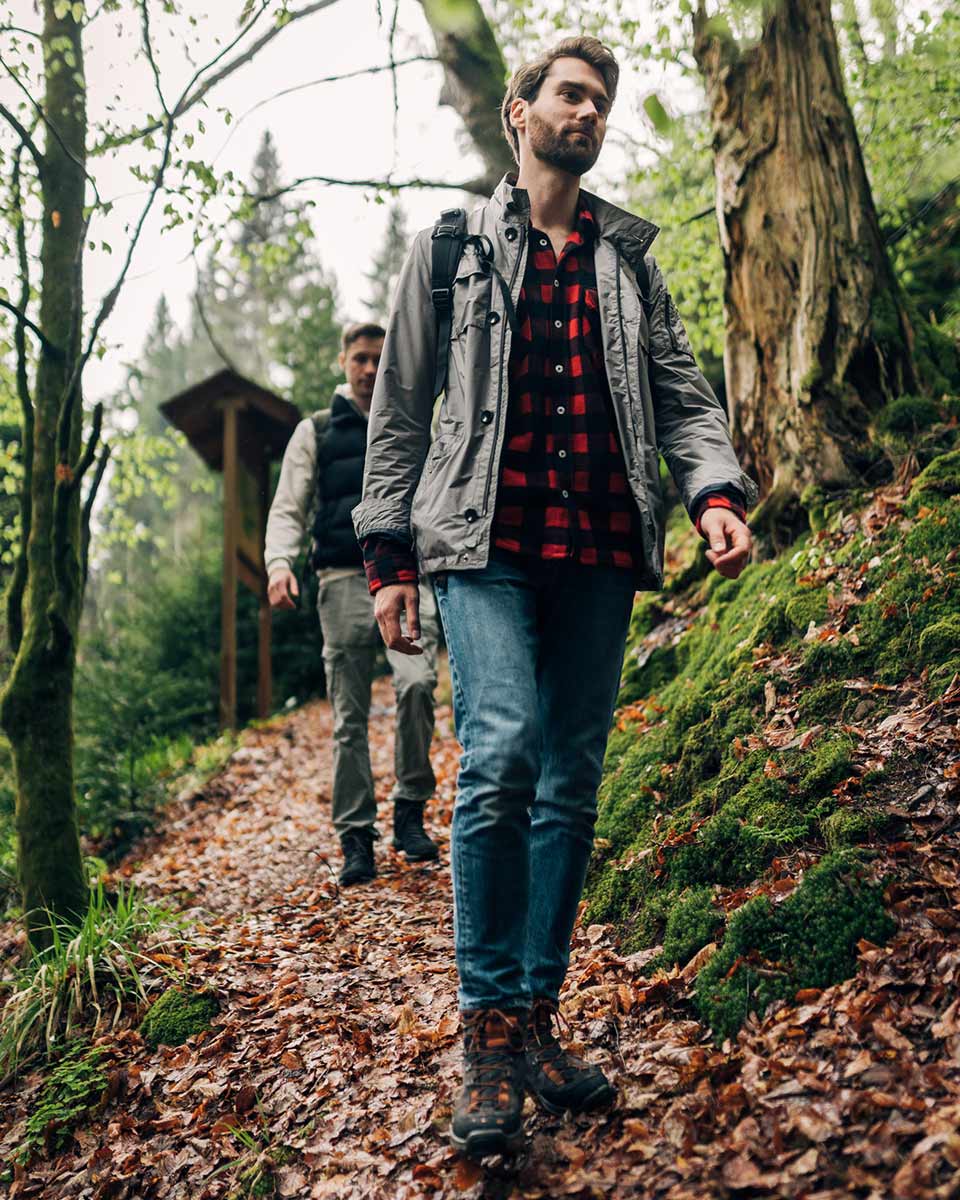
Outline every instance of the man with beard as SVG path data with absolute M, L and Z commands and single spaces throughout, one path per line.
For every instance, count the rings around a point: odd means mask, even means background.
M 735 578 L 746 563 L 752 541 L 743 518 L 757 491 L 734 457 L 724 412 L 697 367 L 684 328 L 649 248 L 658 228 L 580 189 L 580 178 L 597 160 L 618 81 L 616 59 L 596 38 L 569 38 L 515 72 L 502 105 L 503 126 L 519 167 L 471 217 L 453 287 L 449 371 L 434 443 L 428 444 L 437 346 L 431 290 L 431 231 L 420 233 L 402 272 L 372 406 L 362 502 L 353 513 L 383 640 L 401 653 L 417 648 L 417 589 L 397 572 L 432 574 L 450 656 L 457 734 L 463 746 L 452 832 L 455 943 L 464 1034 L 464 1084 L 455 1105 L 450 1140 L 469 1154 L 500 1152 L 522 1143 L 521 1111 L 524 1088 L 551 1112 L 581 1112 L 610 1104 L 615 1092 L 599 1068 L 568 1052 L 557 1037 L 558 996 L 568 967 L 569 945 L 592 845 L 598 789 L 635 589 L 662 587 L 664 524 L 657 456 L 662 453 L 718 572 Z
M 385 331 L 376 323 L 350 325 L 343 333 L 339 362 L 347 381 L 337 387 L 329 408 L 299 422 L 285 451 L 278 486 L 268 515 L 265 553 L 270 604 L 277 609 L 293 608 L 300 592 L 293 568 L 306 534 L 312 534 L 310 565 L 319 578 L 318 609 L 322 633 L 327 691 L 334 713 L 332 804 L 333 825 L 340 839 L 344 862 L 338 879 L 345 886 L 368 882 L 376 876 L 374 850 L 376 806 L 368 740 L 368 721 L 379 633 L 350 514 L 360 497 L 369 412 Z M 433 693 L 436 682 L 436 652 L 439 632 L 432 592 L 427 583 L 418 590 L 424 625 L 424 653 L 418 657 L 389 650 L 397 706 L 395 748 L 396 785 L 393 790 L 393 845 L 412 861 L 436 860 L 439 850 L 423 829 L 423 810 L 436 785 L 429 757 L 434 725 Z M 417 580 L 415 571 L 398 578 Z

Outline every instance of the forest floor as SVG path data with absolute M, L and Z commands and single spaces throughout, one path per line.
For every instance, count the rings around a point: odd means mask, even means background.
M 617 1082 L 621 1102 L 608 1114 L 563 1121 L 527 1106 L 528 1151 L 514 1162 L 471 1163 L 448 1147 L 445 1135 L 460 1070 L 460 1034 L 456 1009 L 449 871 L 449 831 L 458 753 L 448 708 L 440 708 L 433 754 L 439 791 L 428 819 L 442 849 L 440 865 L 410 866 L 390 849 L 388 793 L 392 784 L 392 692 L 384 679 L 375 688 L 371 740 L 380 809 L 379 878 L 368 886 L 337 890 L 338 851 L 329 820 L 331 713 L 321 701 L 246 735 L 224 771 L 201 792 L 171 801 L 159 831 L 114 873 L 191 918 L 188 985 L 215 989 L 221 1006 L 212 1028 L 177 1047 L 148 1048 L 133 1024 L 102 1036 L 113 1066 L 107 1101 L 62 1152 L 17 1170 L 10 1197 L 191 1198 L 261 1195 L 348 1200 L 436 1197 L 781 1197 L 928 1200 L 960 1196 L 960 829 L 957 788 L 912 779 L 900 802 L 907 835 L 876 850 L 898 932 L 882 950 L 863 943 L 856 977 L 748 1024 L 736 1043 L 717 1048 L 689 1002 L 697 962 L 650 979 L 641 973 L 652 952 L 621 956 L 612 926 L 578 926 L 563 1011 L 578 1040 Z M 909 696 L 887 733 L 909 742 L 950 745 L 960 687 L 931 705 Z M 17 1146 L 42 1082 L 34 1071 L 3 1097 L 0 1156 Z

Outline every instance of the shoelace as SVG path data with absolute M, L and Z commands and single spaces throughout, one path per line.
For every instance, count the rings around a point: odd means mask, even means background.
M 552 1028 L 552 1021 L 555 1019 L 560 1030 L 570 1037 L 572 1033 L 571 1027 L 556 1006 L 540 1001 L 534 1005 L 530 1015 L 530 1027 L 533 1034 L 535 1043 L 532 1050 L 535 1057 L 539 1062 L 555 1063 L 572 1076 L 577 1070 L 575 1057 L 564 1050 Z M 547 1012 L 547 1020 L 543 1021 L 541 1015 Z
M 486 1011 L 467 1031 L 466 1052 L 471 1056 L 470 1069 L 474 1077 L 469 1086 L 470 1090 L 478 1095 L 480 1099 L 497 1099 L 504 1076 L 505 1057 L 513 1050 L 518 1053 L 522 1047 L 517 1040 L 520 1035 L 519 1030 L 500 1009 Z M 499 1017 L 506 1035 L 506 1044 L 501 1048 L 484 1048 L 481 1041 L 486 1035 L 488 1022 L 491 1016 Z

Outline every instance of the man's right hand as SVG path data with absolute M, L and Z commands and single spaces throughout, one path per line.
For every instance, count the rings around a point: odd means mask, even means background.
M 419 617 L 419 589 L 416 583 L 384 585 L 375 595 L 375 616 L 386 648 L 410 655 L 423 654 L 423 648 L 413 643 L 421 637 Z M 401 618 L 405 613 L 407 623 L 407 637 L 401 631 Z
M 295 575 L 291 570 L 285 568 L 274 571 L 269 577 L 268 586 L 268 599 L 272 608 L 283 609 L 292 609 L 296 607 L 296 600 L 299 595 L 299 586 Z

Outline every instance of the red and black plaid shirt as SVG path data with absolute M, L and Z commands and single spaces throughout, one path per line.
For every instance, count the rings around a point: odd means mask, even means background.
M 518 328 L 513 339 L 509 364 L 509 403 L 492 538 L 496 547 L 523 555 L 549 559 L 571 559 L 584 564 L 631 568 L 640 560 L 639 515 L 628 482 L 607 383 L 600 329 L 593 247 L 595 224 L 585 204 L 558 260 L 548 237 L 534 227 L 529 228 L 527 264 L 517 307 Z
M 606 376 L 600 328 L 593 246 L 596 228 L 588 207 L 584 204 L 558 261 L 548 237 L 531 225 L 526 268 L 517 307 L 518 329 L 513 338 L 509 366 L 509 402 L 492 534 L 493 545 L 513 553 L 547 559 L 569 559 L 585 565 L 605 565 L 631 569 L 642 560 L 638 511 L 629 486 Z M 371 593 L 388 584 L 416 579 L 414 554 L 394 541 L 372 537 L 364 541 L 364 559 Z M 720 504 L 744 516 L 741 506 L 720 494 L 705 497 L 698 506 L 696 525 L 705 508 Z

